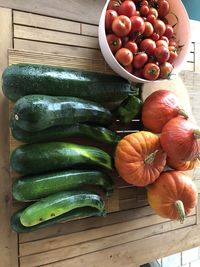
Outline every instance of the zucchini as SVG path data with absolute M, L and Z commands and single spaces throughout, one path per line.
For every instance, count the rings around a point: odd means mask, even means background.
M 121 138 L 118 134 L 104 127 L 88 125 L 88 124 L 77 123 L 72 125 L 62 126 L 55 126 L 41 131 L 35 132 L 31 132 L 25 131 L 18 127 L 15 120 L 12 115 L 10 122 L 11 132 L 14 138 L 20 141 L 27 143 L 37 143 L 47 141 L 51 141 L 61 139 L 59 140 L 64 139 L 70 137 L 84 137 L 93 139 L 93 140 L 112 145 L 116 145 Z
M 99 104 L 94 102 L 77 98 L 69 97 L 64 97 L 40 95 L 29 95 L 21 98 L 16 102 L 13 110 L 14 118 L 16 122 L 17 126 L 24 130 L 33 132 L 43 130 L 53 126 L 64 125 L 71 125 L 69 124 L 88 122 L 93 123 L 97 123 L 101 125 L 107 125 L 111 124 L 112 120 L 112 115 L 110 111 Z
M 20 218 L 22 213 L 24 209 L 16 212 L 16 213 L 12 215 L 10 224 L 11 224 L 12 229 L 18 233 L 25 233 L 34 231 L 40 229 L 59 223 L 63 223 L 72 220 L 77 219 L 81 219 L 94 216 L 105 216 L 105 211 L 101 211 L 93 207 L 80 207 L 82 208 L 77 208 L 49 220 L 33 226 L 29 227 L 27 227 L 21 224 Z
M 125 99 L 129 94 L 138 94 L 138 89 L 133 88 L 129 82 L 119 76 L 97 73 L 87 71 L 43 65 L 29 64 L 15 64 L 6 68 L 3 74 L 3 92 L 6 97 L 13 101 L 17 100 L 23 96 L 33 94 L 40 94 L 56 96 L 67 96 L 76 97 L 101 103 L 104 102 L 119 102 Z
M 14 198 L 19 201 L 25 201 L 23 202 L 37 200 L 43 197 L 62 191 L 74 190 L 87 185 L 93 185 L 100 186 L 103 188 L 107 195 L 111 194 L 113 190 L 113 185 L 112 180 L 109 176 L 102 172 L 93 170 L 72 170 L 68 171 L 58 172 L 29 176 L 20 178 L 15 181 L 13 185 L 12 192 Z
M 20 219 L 21 224 L 27 227 L 33 226 L 38 224 L 44 221 L 47 221 L 60 215 L 70 211 L 74 209 L 83 207 L 87 206 L 96 208 L 103 213 L 105 204 L 101 196 L 92 192 L 86 191 L 72 191 L 70 192 L 61 192 L 54 194 L 42 199 L 27 207 L 21 214 Z
M 112 159 L 110 155 L 104 151 L 98 148 L 91 146 L 87 146 L 70 143 L 58 142 L 48 142 L 50 143 L 29 144 L 23 145 L 18 147 L 12 152 L 10 160 L 11 167 L 13 170 L 23 174 L 32 174 L 64 169 L 76 166 L 95 167 L 102 168 L 106 170 L 112 170 Z

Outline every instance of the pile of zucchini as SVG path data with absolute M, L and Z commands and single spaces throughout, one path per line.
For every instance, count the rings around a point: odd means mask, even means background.
M 111 155 L 98 147 L 65 142 L 61 141 L 67 137 L 84 137 L 113 146 L 120 140 L 120 136 L 109 129 L 113 119 L 113 110 L 107 106 L 118 107 L 117 112 L 123 110 L 122 117 L 127 114 L 124 110 L 124 103 L 135 102 L 134 108 L 138 114 L 141 103 L 140 99 L 136 95 L 139 91 L 120 77 L 97 73 L 41 65 L 17 64 L 8 67 L 3 74 L 3 92 L 8 99 L 15 102 L 10 122 L 11 131 L 14 138 L 28 144 L 21 145 L 12 152 L 10 159 L 11 168 L 22 176 L 13 183 L 13 198 L 22 202 L 32 202 L 27 207 L 14 214 L 11 219 L 11 227 L 18 232 L 28 232 L 57 223 L 77 218 L 92 216 L 105 216 L 105 210 L 104 197 L 90 188 L 100 186 L 104 191 L 107 197 L 113 192 L 113 183 L 111 177 L 111 172 L 113 168 L 113 160 Z

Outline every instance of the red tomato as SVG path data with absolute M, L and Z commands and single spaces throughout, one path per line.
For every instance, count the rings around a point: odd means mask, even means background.
M 173 39 L 172 39 L 170 40 L 169 41 L 169 46 L 174 46 L 176 49 L 178 46 L 177 42 Z
M 154 29 L 151 23 L 147 21 L 144 22 L 145 26 L 145 29 L 143 33 L 143 36 L 146 37 L 150 37 L 153 33 Z
M 112 29 L 114 33 L 120 37 L 122 37 L 128 35 L 131 29 L 131 21 L 127 16 L 121 15 L 114 19 L 114 20 L 112 24 Z
M 172 64 L 176 59 L 178 57 L 177 48 L 173 46 L 169 46 L 169 51 L 170 55 L 168 61 L 168 62 Z
M 136 16 L 140 16 L 140 11 L 136 10 L 135 15 Z
M 142 7 L 141 5 L 140 12 L 141 16 L 147 16 L 147 15 L 149 12 L 149 7 L 147 5 L 143 5 Z
M 131 63 L 133 59 L 133 55 L 131 51 L 129 49 L 125 48 L 121 48 L 116 52 L 115 57 L 119 63 L 123 65 L 124 66 L 128 66 L 130 63 L 131 65 Z
M 165 35 L 168 39 L 172 38 L 173 34 L 174 36 L 174 31 L 172 26 L 170 24 L 166 24 L 166 29 L 164 33 L 164 37 Z
M 149 14 L 147 17 L 147 21 L 151 23 L 152 24 L 154 24 L 155 20 L 156 22 L 156 18 L 153 14 Z
M 169 4 L 167 0 L 159 0 L 157 1 L 158 9 L 157 7 L 158 15 L 161 19 L 162 18 L 166 16 L 169 12 Z
M 162 40 L 166 42 L 167 42 L 168 46 L 169 44 L 169 39 L 165 36 L 161 36 L 160 40 Z
M 141 6 L 148 6 L 148 1 L 146 0 L 142 0 L 140 3 Z
M 151 7 L 150 7 L 148 15 L 154 15 L 156 19 L 158 16 L 158 12 L 155 8 Z
M 145 79 L 150 80 L 155 80 L 159 77 L 160 71 L 160 70 L 159 66 L 153 63 L 147 63 L 144 67 L 143 71 L 143 75 Z
M 169 79 L 173 69 L 172 63 L 171 65 L 169 62 L 166 62 L 160 65 L 160 78 L 165 79 Z
M 133 68 L 132 64 L 128 64 L 130 65 L 124 66 L 124 69 L 130 73 L 132 73 L 133 69 Z
M 136 77 L 143 78 L 143 69 L 142 68 L 140 69 L 133 69 L 132 74 L 136 76 Z
M 132 63 L 133 67 L 137 69 L 138 69 L 142 68 L 147 61 L 148 59 L 148 55 L 144 52 L 142 52 L 134 56 Z
M 118 16 L 117 12 L 114 10 L 108 10 L 106 11 L 105 20 L 105 27 L 107 31 L 111 31 L 112 29 L 112 23 L 114 19 Z
M 109 34 L 106 36 L 108 44 L 112 52 L 114 52 L 114 53 L 121 48 L 122 44 L 122 42 L 121 38 L 117 36 L 114 34 Z
M 164 47 L 168 48 L 168 43 L 166 41 L 159 39 L 161 40 L 156 41 L 156 47 L 162 46 L 166 46 Z
M 140 51 L 142 51 L 146 53 L 148 55 L 152 55 L 154 54 L 154 50 L 156 47 L 156 43 L 151 39 L 144 39 L 140 44 L 139 49 L 140 47 Z
M 107 9 L 111 9 L 117 11 L 117 13 L 120 6 L 120 2 L 117 0 L 110 0 L 109 5 L 108 3 Z
M 123 46 L 126 48 L 130 50 L 133 54 L 137 53 L 138 49 L 138 48 L 137 44 L 133 41 L 129 41 Z
M 158 41 L 160 37 L 159 34 L 158 34 L 154 32 L 151 37 L 152 40 L 157 41 Z
M 166 29 L 166 27 L 165 23 L 161 20 L 157 19 L 154 23 L 153 25 L 154 27 L 154 31 L 160 35 L 161 37 L 163 35 Z
M 145 28 L 144 20 L 141 17 L 137 16 L 133 16 L 130 18 L 131 22 L 131 32 L 136 33 L 138 35 L 142 34 L 144 32 Z
M 154 51 L 154 55 L 155 55 L 159 63 L 163 63 L 167 61 L 169 59 L 170 55 L 169 49 L 167 47 L 163 46 L 159 46 L 157 47 L 156 47 Z
M 129 0 L 125 1 L 120 5 L 120 6 L 118 10 L 119 15 L 124 15 L 128 17 L 130 17 L 134 15 L 135 15 L 136 9 L 135 3 Z

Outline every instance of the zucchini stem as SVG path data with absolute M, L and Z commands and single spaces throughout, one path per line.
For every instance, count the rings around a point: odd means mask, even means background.
M 193 133 L 195 139 L 199 139 L 200 137 L 200 129 L 195 129 Z
M 183 203 L 181 200 L 177 200 L 175 203 L 175 206 L 177 210 L 179 217 L 180 223 L 182 224 L 183 223 L 186 216 L 185 213 L 185 211 Z
M 188 119 L 188 116 L 184 109 L 180 108 L 178 112 L 179 115 L 181 115 L 186 119 Z

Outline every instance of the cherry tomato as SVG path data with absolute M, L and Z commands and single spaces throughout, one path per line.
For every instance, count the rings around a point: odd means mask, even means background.
M 122 37 L 128 35 L 131 29 L 131 21 L 127 16 L 121 15 L 114 19 L 114 20 L 112 24 L 112 31 L 117 35 L 120 37 Z
M 134 15 L 135 15 L 136 9 L 135 3 L 133 1 L 127 0 L 128 1 L 124 1 L 120 6 L 118 10 L 119 15 L 124 15 L 128 17 L 130 17 Z
M 142 0 L 140 3 L 141 6 L 148 6 L 148 1 L 144 0 Z
M 148 15 L 154 15 L 156 19 L 158 16 L 158 12 L 155 8 L 151 7 L 150 7 Z
M 143 36 L 146 37 L 150 37 L 153 33 L 154 29 L 151 23 L 147 21 L 144 22 L 145 26 L 145 29 L 143 33 Z
M 121 38 L 117 36 L 114 34 L 109 34 L 106 36 L 108 44 L 112 52 L 114 53 L 121 48 L 122 44 L 122 42 Z
M 167 42 L 168 46 L 169 44 L 169 39 L 165 36 L 161 36 L 160 40 L 162 40 L 166 42 Z
M 169 42 L 169 46 L 174 46 L 176 49 L 178 46 L 177 42 L 173 39 L 170 39 Z
M 143 78 L 143 69 L 141 68 L 139 69 L 134 69 L 132 70 L 132 74 L 139 78 Z
M 105 27 L 107 31 L 111 31 L 112 29 L 112 23 L 114 20 L 118 15 L 116 11 L 114 10 L 110 10 L 112 9 L 106 11 L 105 20 Z
M 140 16 L 140 11 L 136 10 L 135 15 L 136 16 Z
M 153 14 L 149 14 L 147 17 L 147 21 L 151 23 L 152 24 L 154 24 L 155 20 L 156 22 L 156 18 Z
M 147 61 L 148 59 L 148 55 L 144 52 L 142 52 L 134 56 L 132 63 L 133 67 L 137 69 L 138 69 L 142 68 Z
M 108 11 L 110 9 L 114 10 L 118 12 L 118 10 L 120 6 L 120 2 L 117 0 L 110 0 L 108 6 L 107 7 Z
M 137 53 L 138 49 L 138 48 L 137 44 L 133 41 L 129 41 L 123 46 L 126 48 L 130 50 L 133 54 Z
M 115 57 L 119 63 L 123 65 L 124 66 L 128 66 L 130 63 L 131 65 L 131 63 L 133 59 L 133 55 L 131 51 L 129 49 L 125 48 L 121 48 L 116 52 Z
M 141 5 L 140 12 L 141 16 L 147 16 L 147 15 L 149 12 L 149 7 L 147 5 L 143 5 L 142 7 Z
M 124 66 L 124 69 L 130 73 L 132 73 L 133 69 L 133 68 L 132 64 L 128 64 L 130 65 Z
M 157 1 L 158 9 L 157 7 L 158 15 L 161 19 L 162 18 L 166 16 L 169 12 L 169 4 L 167 0 L 159 0 Z
M 158 34 L 154 32 L 151 37 L 152 40 L 157 41 L 158 41 L 160 37 L 159 34 Z
M 144 39 L 140 44 L 139 49 L 140 47 L 140 51 L 144 52 L 148 55 L 152 55 L 154 54 L 154 50 L 156 47 L 156 43 L 151 39 Z
M 161 46 L 156 47 L 154 51 L 154 55 L 155 55 L 159 63 L 163 63 L 167 61 L 169 59 L 170 55 L 169 49 L 167 47 L 163 46 L 159 45 Z
M 144 32 L 145 28 L 144 20 L 141 17 L 137 16 L 133 16 L 130 18 L 131 22 L 131 32 L 136 33 L 138 35 L 142 34 Z
M 165 79 L 169 79 L 173 69 L 172 63 L 171 65 L 169 62 L 166 62 L 160 65 L 160 78 Z
M 166 29 L 166 27 L 165 23 L 161 20 L 157 19 L 154 23 L 153 25 L 154 27 L 154 31 L 160 35 L 161 37 L 163 35 Z
M 164 33 L 164 37 L 165 35 L 168 39 L 172 38 L 173 34 L 174 36 L 174 31 L 172 26 L 170 24 L 166 24 L 166 29 Z
M 147 63 L 144 67 L 143 71 L 143 75 L 145 79 L 150 80 L 155 80 L 159 77 L 160 71 L 160 70 L 159 66 L 153 63 Z
M 168 62 L 172 64 L 173 62 L 174 64 L 174 62 L 178 56 L 177 49 L 175 46 L 169 46 L 169 51 L 170 55 L 168 61 Z
M 168 48 L 168 44 L 165 40 L 161 40 L 161 39 L 157 41 L 156 42 L 156 47 L 162 46 L 166 46 L 164 47 Z

